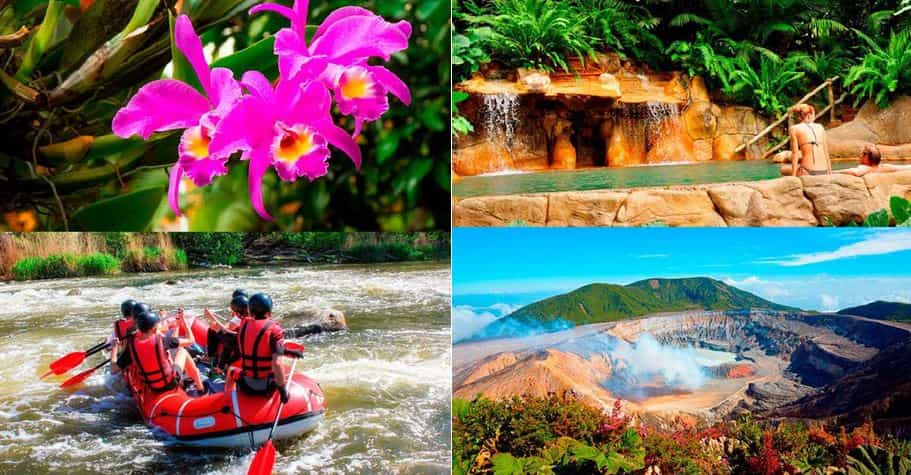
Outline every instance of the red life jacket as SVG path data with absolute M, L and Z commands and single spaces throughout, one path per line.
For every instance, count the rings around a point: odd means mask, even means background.
M 135 326 L 134 319 L 131 317 L 126 319 L 122 319 L 115 321 L 114 330 L 115 335 L 118 339 L 122 341 L 128 336 L 132 334 L 135 330 Z
M 176 373 L 158 335 L 154 335 L 150 338 L 145 339 L 133 338 L 129 344 L 132 362 L 142 380 L 154 391 L 162 391 L 172 389 L 176 382 Z
M 241 324 L 238 334 L 238 340 L 241 354 L 242 374 L 247 377 L 255 379 L 267 378 L 273 375 L 272 362 L 272 349 L 269 331 L 274 322 L 269 319 L 259 319 L 245 318 Z

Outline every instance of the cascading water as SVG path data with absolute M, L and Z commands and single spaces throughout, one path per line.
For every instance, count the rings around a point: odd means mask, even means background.
M 516 132 L 519 121 L 519 99 L 518 95 L 511 93 L 486 94 L 483 98 L 482 119 L 488 140 L 495 142 L 510 150 L 516 138 Z

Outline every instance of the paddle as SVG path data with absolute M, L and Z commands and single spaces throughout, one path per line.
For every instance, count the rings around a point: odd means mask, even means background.
M 42 379 L 51 374 L 59 375 L 67 372 L 83 363 L 86 358 L 87 357 L 104 349 L 109 344 L 105 341 L 85 351 L 72 352 L 56 360 L 49 365 L 49 370 L 40 376 Z
M 77 385 L 81 383 L 90 376 L 98 369 L 109 363 L 109 360 L 105 360 L 94 367 L 84 371 L 68 379 L 61 384 L 59 388 L 65 388 Z
M 265 445 L 258 450 L 247 473 L 249 475 L 267 475 L 271 474 L 273 469 L 276 451 L 272 441 L 273 434 L 279 421 L 281 412 L 285 402 L 281 402 L 274 422 Z M 298 359 L 294 359 L 287 379 L 290 385 Z

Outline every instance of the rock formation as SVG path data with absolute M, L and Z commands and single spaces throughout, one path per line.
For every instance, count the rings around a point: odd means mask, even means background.
M 520 223 L 535 226 L 638 226 L 654 224 L 673 226 L 802 226 L 845 225 L 851 222 L 858 223 L 873 211 L 889 208 L 889 198 L 896 195 L 911 200 L 911 171 L 870 175 L 862 178 L 845 175 L 789 177 L 753 182 L 646 188 L 584 191 L 476 197 L 454 200 L 453 217 L 455 227 L 498 226 Z

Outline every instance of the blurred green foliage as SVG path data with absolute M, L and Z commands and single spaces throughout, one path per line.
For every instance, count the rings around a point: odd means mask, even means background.
M 187 255 L 191 257 L 194 263 L 199 263 L 211 265 L 235 265 L 243 260 L 244 238 L 244 233 L 203 233 L 176 233 L 171 235 L 176 246 L 184 250 Z
M 15 280 L 24 280 L 47 279 L 114 274 L 120 270 L 120 261 L 112 255 L 104 253 L 93 253 L 88 255 L 76 256 L 69 254 L 58 254 L 45 257 L 26 257 L 19 260 L 12 266 L 12 275 Z
M 182 199 L 189 222 L 179 222 L 164 203 L 168 168 L 175 162 L 179 132 L 156 134 L 149 142 L 121 139 L 111 135 L 111 117 L 143 83 L 159 78 L 172 57 L 170 0 L 95 0 L 81 13 L 78 0 L 21 0 L 0 3 L 0 124 L 4 137 L 0 150 L 1 211 L 34 212 L 41 229 L 102 230 L 132 231 L 182 229 L 209 231 L 316 230 L 401 230 L 445 229 L 450 226 L 449 117 L 450 48 L 449 3 L 441 0 L 417 1 L 387 0 L 310 2 L 310 24 L 318 24 L 334 8 L 354 4 L 370 9 L 392 21 L 407 20 L 415 27 L 408 51 L 395 55 L 387 66 L 409 85 L 414 101 L 409 108 L 392 98 L 390 111 L 382 119 L 366 127 L 359 141 L 365 158 L 359 173 L 342 154 L 334 152 L 328 175 L 316 182 L 281 183 L 274 174 L 267 175 L 265 201 L 277 221 L 263 221 L 255 215 L 249 202 L 245 164 L 233 159 L 229 174 L 207 188 L 190 190 Z M 244 70 L 257 69 L 274 79 L 277 74 L 271 36 L 288 22 L 270 13 L 250 18 L 245 12 L 256 0 L 183 0 L 180 12 L 189 14 L 208 49 L 214 48 L 214 66 L 230 67 L 238 77 Z M 174 62 L 174 75 L 184 69 L 183 61 Z

